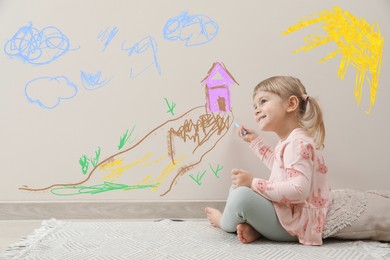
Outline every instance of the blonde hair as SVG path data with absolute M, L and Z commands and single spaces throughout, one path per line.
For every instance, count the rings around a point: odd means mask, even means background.
M 299 79 L 289 76 L 275 76 L 262 81 L 253 90 L 253 99 L 259 91 L 266 91 L 278 95 L 284 100 L 288 100 L 292 96 L 296 96 L 299 101 L 299 110 L 297 114 L 299 118 L 299 125 L 306 130 L 309 135 L 313 138 L 316 144 L 316 148 L 320 148 L 324 147 L 325 133 L 325 128 L 323 120 L 323 115 L 319 104 L 316 99 L 307 95 L 305 88 Z

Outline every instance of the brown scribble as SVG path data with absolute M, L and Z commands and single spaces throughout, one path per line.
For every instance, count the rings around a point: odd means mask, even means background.
M 175 156 L 175 151 L 173 139 L 172 134 L 173 134 L 171 130 L 170 129 L 167 133 L 167 144 L 168 156 L 170 157 L 173 164 L 175 163 L 173 159 Z
M 47 187 L 41 188 L 31 188 L 26 185 L 19 187 L 19 190 L 36 191 L 41 191 L 48 190 L 55 187 L 74 186 L 80 185 L 86 182 L 91 178 L 95 171 L 97 169 L 104 164 L 112 160 L 117 156 L 121 154 L 125 153 L 133 149 L 139 145 L 148 137 L 157 130 L 169 123 L 180 119 L 191 113 L 193 111 L 200 108 L 202 108 L 205 106 L 199 106 L 194 108 L 193 108 L 188 111 L 180 116 L 176 118 L 167 121 L 154 128 L 135 144 L 129 148 L 110 156 L 102 161 L 93 168 L 85 179 L 79 182 L 75 183 L 73 183 L 53 184 Z
M 113 157 L 111 157 L 106 160 L 105 161 L 101 166 L 102 167 L 104 167 L 110 164 L 111 162 L 112 164 L 115 160 L 115 158 Z
M 206 142 L 215 134 L 220 135 L 223 131 L 228 130 L 231 124 L 230 118 L 229 114 L 220 114 L 208 113 L 200 116 L 195 123 L 192 119 L 188 120 L 185 120 L 184 125 L 180 126 L 178 130 L 174 130 L 172 127 L 169 131 L 168 139 L 169 154 L 171 158 L 172 162 L 174 162 L 174 156 L 175 152 L 174 150 L 173 139 L 175 136 L 181 138 L 183 142 L 187 142 L 187 140 L 193 141 L 196 145 L 193 151 L 193 153 L 202 145 Z
M 176 175 L 173 179 L 167 191 L 166 191 L 159 196 L 163 196 L 170 192 L 172 190 L 173 186 L 176 182 L 179 177 L 198 165 L 199 164 L 201 163 L 205 155 L 212 151 L 218 143 L 225 135 L 228 131 L 225 131 L 220 137 L 214 144 L 214 145 L 203 154 L 197 162 L 190 164 L 186 166 L 181 167 Z M 229 126 L 229 128 L 234 120 L 234 116 L 232 113 L 232 120 L 229 121 L 231 122 Z M 228 116 L 228 120 L 230 117 L 231 116 Z

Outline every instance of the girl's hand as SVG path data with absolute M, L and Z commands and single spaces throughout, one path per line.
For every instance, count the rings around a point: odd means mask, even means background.
M 236 188 L 240 186 L 243 186 L 251 188 L 253 179 L 254 178 L 252 174 L 250 172 L 240 169 L 233 169 L 231 179 L 232 177 L 232 185 L 235 189 Z
M 252 130 L 241 125 L 242 126 L 238 127 L 237 132 L 240 138 L 247 142 L 251 142 L 257 138 L 258 136 L 258 134 Z M 245 131 L 245 135 L 244 133 Z

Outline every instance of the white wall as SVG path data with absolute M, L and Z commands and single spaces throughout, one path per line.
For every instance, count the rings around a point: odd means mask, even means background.
M 92 195 L 57 196 L 48 190 L 36 192 L 18 190 L 24 185 L 36 188 L 59 184 L 75 183 L 85 180 L 92 168 L 84 175 L 78 162 L 82 155 L 94 156 L 97 146 L 101 148 L 100 162 L 119 152 L 117 148 L 120 136 L 134 128 L 130 141 L 122 150 L 131 147 L 156 127 L 185 113 L 194 107 L 205 104 L 205 93 L 201 82 L 214 62 L 222 61 L 240 85 L 232 86 L 231 93 L 235 120 L 254 128 L 251 96 L 253 88 L 261 80 L 274 75 L 292 75 L 302 79 L 310 96 L 318 97 L 324 111 L 327 134 L 325 152 L 333 188 L 378 189 L 389 189 L 390 177 L 387 159 L 390 142 L 388 137 L 390 98 L 388 67 L 389 61 L 387 37 L 390 33 L 390 3 L 386 1 L 290 1 L 286 0 L 272 1 L 134 1 L 28 1 L 2 0 L 0 4 L 0 89 L 1 173 L 3 185 L 0 194 L 0 201 L 120 200 L 225 200 L 230 182 L 230 170 L 235 167 L 247 169 L 264 178 L 269 174 L 245 144 L 236 137 L 232 126 L 224 136 L 215 136 L 206 142 L 204 150 L 191 154 L 193 144 L 189 141 L 184 144 L 176 143 L 175 151 L 183 151 L 183 162 L 174 169 L 166 171 L 168 176 L 157 181 L 163 184 L 156 189 L 115 190 Z M 293 51 L 304 45 L 304 36 L 326 34 L 316 24 L 287 35 L 280 34 L 300 19 L 324 10 L 332 10 L 335 5 L 372 24 L 376 21 L 380 26 L 380 33 L 385 39 L 382 64 L 375 104 L 370 114 L 364 112 L 369 106 L 369 83 L 365 82 L 361 104 L 357 107 L 354 95 L 356 68 L 351 65 L 343 81 L 337 75 L 341 54 L 318 65 L 319 60 L 338 48 L 334 41 L 310 51 L 293 54 Z M 54 54 L 46 50 L 38 60 L 31 60 L 35 54 L 30 53 L 29 59 L 11 58 L 6 54 L 7 44 L 18 30 L 30 24 L 39 31 L 50 25 L 61 31 L 69 40 L 69 50 L 55 60 L 50 61 Z M 187 46 L 181 40 L 171 41 L 163 38 L 163 28 L 169 19 L 180 15 L 185 11 L 203 21 L 213 20 L 218 26 L 215 38 L 201 45 Z M 75 84 L 78 93 L 73 97 L 62 101 L 51 110 L 28 101 L 34 94 L 24 91 L 31 80 L 62 75 Z M 171 123 L 153 133 L 136 148 L 122 155 L 128 165 L 149 153 L 157 160 L 167 152 L 167 130 L 184 122 L 179 120 Z M 147 175 L 158 177 L 170 163 L 165 158 L 160 166 L 131 168 L 125 172 L 113 183 L 135 185 Z M 82 85 L 81 71 L 91 73 L 102 72 L 101 81 L 107 80 L 107 84 L 95 90 L 88 90 Z M 157 47 L 154 52 L 150 45 L 145 45 L 144 53 L 131 55 L 120 49 L 132 46 L 150 35 Z M 46 80 L 36 85 L 52 87 L 35 92 L 46 105 L 55 85 L 48 84 Z M 108 173 L 98 169 L 83 186 L 99 185 Z M 181 167 L 198 161 L 202 162 L 178 178 L 174 178 Z M 117 32 L 105 49 L 102 31 Z M 199 25 L 184 28 L 181 35 L 198 34 Z M 165 98 L 170 102 L 175 102 L 174 116 L 168 113 Z M 131 67 L 138 72 L 155 62 L 136 78 L 130 78 Z M 273 145 L 277 141 L 274 135 L 265 132 L 264 137 Z M 218 164 L 223 167 L 216 178 L 209 166 L 216 168 Z M 199 186 L 191 177 L 205 172 Z M 205 38 L 199 37 L 188 43 L 200 43 Z M 195 120 L 197 115 L 191 114 L 186 118 Z M 209 23 L 206 28 L 212 34 L 213 28 Z M 29 41 L 31 49 L 36 51 L 33 42 Z M 48 63 L 34 66 L 34 62 Z M 170 192 L 161 196 L 170 187 Z M 16 45 L 21 41 L 14 38 Z

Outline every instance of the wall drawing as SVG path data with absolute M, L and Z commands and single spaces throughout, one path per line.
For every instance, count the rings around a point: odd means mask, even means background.
M 230 93 L 230 87 L 237 82 L 222 63 L 214 62 L 205 79 L 201 82 L 205 89 L 206 97 L 206 104 L 191 108 L 185 113 L 158 125 L 147 133 L 139 141 L 132 140 L 133 144 L 129 148 L 125 148 L 124 144 L 131 136 L 134 130 L 128 131 L 121 137 L 121 144 L 117 147 L 120 151 L 98 162 L 101 156 L 100 147 L 95 152 L 95 157 L 82 156 L 79 162 L 83 169 L 84 179 L 71 183 L 56 183 L 47 187 L 39 188 L 24 186 L 19 188 L 20 190 L 37 191 L 50 190 L 54 195 L 67 196 L 81 194 L 96 194 L 116 190 L 128 191 L 138 189 L 149 189 L 153 191 L 158 191 L 162 197 L 170 192 L 178 182 L 181 177 L 197 167 L 212 150 L 217 146 L 219 141 L 223 138 L 234 122 L 234 118 L 231 106 Z M 188 175 L 200 186 L 205 172 L 198 171 L 198 176 Z M 223 165 L 214 166 L 210 164 L 210 169 L 217 179 Z M 91 165 L 94 167 L 87 173 L 86 169 Z
M 335 6 L 333 10 L 325 10 L 316 14 L 301 19 L 296 23 L 281 34 L 288 34 L 317 23 L 319 23 L 326 35 L 319 35 L 311 34 L 304 38 L 307 44 L 294 52 L 307 51 L 311 50 L 325 44 L 332 42 L 336 43 L 338 49 L 330 53 L 325 57 L 320 60 L 320 63 L 336 56 L 340 54 L 342 56 L 338 70 L 338 77 L 343 80 L 349 66 L 355 67 L 356 71 L 354 90 L 354 95 L 358 105 L 362 98 L 362 88 L 367 80 L 370 90 L 370 105 L 366 112 L 369 114 L 375 102 L 380 75 L 380 70 L 382 63 L 382 55 L 384 39 L 380 32 L 380 28 L 378 22 L 371 25 L 364 19 L 356 17 L 347 11 Z

